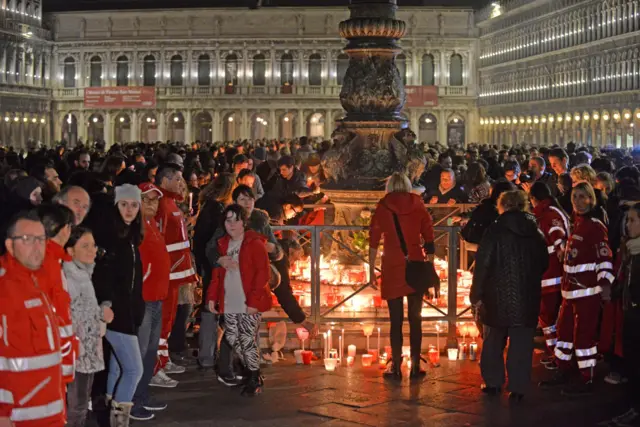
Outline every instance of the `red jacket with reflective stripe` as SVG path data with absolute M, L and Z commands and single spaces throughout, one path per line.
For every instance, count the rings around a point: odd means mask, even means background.
M 569 238 L 565 254 L 564 275 L 562 286 L 562 294 L 565 299 L 572 299 L 601 294 L 603 286 L 610 287 L 614 280 L 611 249 L 609 247 L 607 230 L 605 226 L 600 220 L 587 216 L 576 215 L 575 218 L 573 231 Z
M 171 262 L 170 275 L 170 285 L 175 286 L 197 282 L 196 273 L 192 265 L 190 246 L 183 214 L 177 206 L 175 201 L 180 200 L 180 196 L 162 188 L 163 196 L 159 201 L 159 207 L 156 216 L 156 220 L 159 229 L 164 238 Z
M 551 201 L 546 200 L 539 203 L 534 209 L 534 213 L 537 219 L 539 227 L 545 237 L 549 258 L 549 266 L 543 275 L 542 280 L 542 293 L 545 294 L 555 292 L 559 292 L 563 274 L 563 264 L 559 255 L 565 248 L 569 233 L 569 219 L 563 214 L 561 210 L 551 205 Z
M 7 253 L 0 261 L 0 417 L 10 417 L 16 427 L 42 427 L 63 426 L 65 422 L 60 344 L 56 315 L 45 291 L 39 286 L 39 272 L 30 271 Z
M 171 263 L 169 255 L 167 251 L 164 239 L 157 226 L 154 220 L 144 220 L 144 238 L 139 248 L 142 263 L 143 281 L 143 299 L 148 302 L 165 300 L 168 292 Z
M 47 240 L 45 259 L 41 269 L 37 272 L 38 278 L 43 289 L 46 293 L 54 309 L 57 319 L 61 341 L 62 362 L 63 380 L 65 384 L 71 383 L 75 375 L 75 361 L 79 352 L 79 342 L 74 332 L 73 328 L 71 312 L 71 299 L 67 289 L 66 279 L 62 270 L 62 261 L 71 261 L 71 258 L 60 245 L 51 240 Z

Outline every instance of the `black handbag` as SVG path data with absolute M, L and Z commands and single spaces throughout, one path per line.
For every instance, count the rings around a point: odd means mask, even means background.
M 393 216 L 396 230 L 405 259 L 406 264 L 405 277 L 407 284 L 419 293 L 425 294 L 429 288 L 434 288 L 437 295 L 439 292 L 440 281 L 433 264 L 429 261 L 413 261 L 408 259 L 408 251 L 397 214 L 391 210 Z

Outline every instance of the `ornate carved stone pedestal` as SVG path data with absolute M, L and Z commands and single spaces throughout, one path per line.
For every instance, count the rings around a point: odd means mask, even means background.
M 351 0 L 349 19 L 340 23 L 340 35 L 349 41 L 344 51 L 350 55 L 349 67 L 346 72 L 340 97 L 341 103 L 347 114 L 332 136 L 336 144 L 323 158 L 323 167 L 330 181 L 322 188 L 336 206 L 336 224 L 352 224 L 364 206 L 374 207 L 383 195 L 387 178 L 395 171 L 407 173 L 412 181 L 421 175 L 425 162 L 424 154 L 414 145 L 415 134 L 410 130 L 400 113 L 405 103 L 406 97 L 403 82 L 394 60 L 401 50 L 397 42 L 406 32 L 406 22 L 396 19 L 396 0 Z

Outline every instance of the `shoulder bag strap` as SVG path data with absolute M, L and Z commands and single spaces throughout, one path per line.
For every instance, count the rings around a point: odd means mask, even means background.
M 408 252 L 406 244 L 401 228 L 399 220 L 397 214 L 388 207 L 385 205 L 386 208 L 390 211 L 393 216 L 395 226 L 398 237 L 400 242 L 401 248 L 405 256 L 405 259 L 408 259 Z

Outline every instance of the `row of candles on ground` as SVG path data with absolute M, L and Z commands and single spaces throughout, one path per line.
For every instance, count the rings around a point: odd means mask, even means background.
M 478 330 L 475 325 L 469 326 L 463 324 L 460 328 L 463 338 L 463 342 L 458 344 L 458 348 L 447 348 L 448 360 L 467 360 L 475 361 L 477 357 L 478 345 L 475 341 L 479 334 Z M 326 369 L 332 372 L 344 358 L 344 328 L 338 338 L 339 349 L 333 349 L 333 329 L 323 333 L 323 357 Z M 392 349 L 386 345 L 384 355 L 379 355 L 381 330 L 378 326 L 377 349 L 369 349 L 369 339 L 375 327 L 371 324 L 363 324 L 363 331 L 367 341 L 367 354 L 362 354 L 362 365 L 367 367 L 376 361 L 385 366 Z M 304 351 L 304 343 L 309 335 L 305 328 L 299 328 L 295 331 L 302 343 L 302 350 L 296 351 L 296 362 L 310 365 L 310 352 Z M 429 362 L 435 366 L 439 365 L 440 352 L 439 343 L 440 325 L 436 324 L 437 339 L 436 346 L 430 345 L 428 355 Z M 349 367 L 354 364 L 357 350 L 354 344 L 348 346 L 346 362 Z M 411 363 L 409 359 L 410 347 L 403 347 L 402 352 L 403 358 L 406 357 L 409 368 Z M 472 343 L 466 344 L 467 335 L 471 335 Z M 305 353 L 309 359 L 308 361 L 304 359 Z

